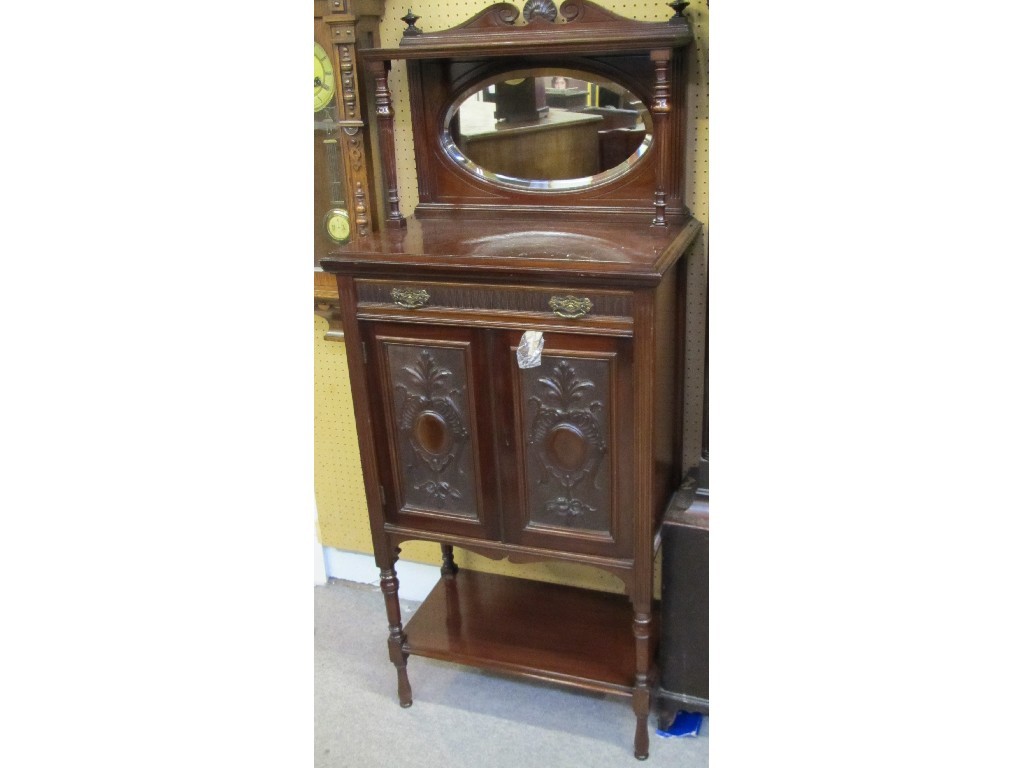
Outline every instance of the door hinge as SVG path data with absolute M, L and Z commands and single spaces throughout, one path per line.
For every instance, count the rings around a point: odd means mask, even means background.
M 384 489 L 383 484 L 379 485 L 380 499 L 382 508 L 386 506 L 386 498 Z
M 361 344 L 362 344 L 362 352 L 364 364 L 368 364 L 368 355 L 366 343 L 364 340 Z

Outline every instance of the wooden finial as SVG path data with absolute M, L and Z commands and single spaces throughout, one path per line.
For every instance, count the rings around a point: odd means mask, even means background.
M 403 32 L 403 36 L 413 36 L 422 34 L 422 30 L 415 26 L 415 23 L 420 17 L 412 12 L 411 7 L 405 16 L 401 20 L 407 24 L 407 29 Z
M 682 23 L 686 22 L 686 18 L 683 15 L 683 11 L 690 3 L 682 0 L 673 0 L 673 2 L 667 4 L 675 11 L 675 15 L 670 19 L 668 23 Z

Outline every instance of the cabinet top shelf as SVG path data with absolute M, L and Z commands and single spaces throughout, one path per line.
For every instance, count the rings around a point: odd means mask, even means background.
M 654 286 L 693 241 L 702 225 L 694 220 L 664 228 L 653 228 L 640 224 L 532 220 L 520 223 L 505 220 L 432 218 L 422 219 L 412 216 L 406 227 L 389 229 L 357 239 L 322 258 L 319 265 L 327 272 L 360 275 L 395 274 L 396 269 L 411 277 L 443 277 L 453 273 L 462 278 L 502 279 L 517 275 L 537 279 L 549 273 L 564 281 L 566 277 Z
M 646 22 L 629 19 L 586 0 L 568 0 L 556 11 L 555 2 L 541 2 L 530 8 L 531 3 L 525 3 L 522 14 L 514 5 L 506 2 L 497 3 L 481 11 L 465 22 L 451 29 L 424 32 L 411 24 L 397 48 L 366 48 L 359 54 L 366 60 L 389 60 L 434 58 L 467 59 L 521 56 L 527 48 L 531 54 L 567 54 L 574 55 L 647 52 L 653 49 L 684 47 L 692 41 L 693 35 L 686 17 L 680 14 L 663 22 Z M 413 19 L 427 18 L 413 15 Z

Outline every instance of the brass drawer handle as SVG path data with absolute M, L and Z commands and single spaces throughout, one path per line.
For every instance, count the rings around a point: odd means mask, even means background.
M 549 300 L 549 305 L 556 315 L 563 318 L 572 319 L 583 317 L 593 308 L 593 304 L 590 299 L 585 297 L 581 298 L 573 296 L 554 296 Z
M 423 289 L 401 288 L 392 288 L 391 295 L 396 304 L 405 308 L 414 309 L 425 306 L 428 302 L 430 297 L 427 291 Z

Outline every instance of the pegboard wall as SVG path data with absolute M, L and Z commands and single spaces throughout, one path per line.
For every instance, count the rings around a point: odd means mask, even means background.
M 363 483 L 345 346 L 343 342 L 325 340 L 329 322 L 314 314 L 314 462 L 315 493 L 321 541 L 324 545 L 362 552 L 372 552 L 367 507 Z
M 315 429 L 316 495 L 322 544 L 344 550 L 372 553 L 344 344 L 323 339 L 328 323 L 316 317 Z M 681 457 L 685 467 L 696 464 L 701 451 L 703 378 L 694 374 L 703 362 L 706 316 L 708 206 L 708 0 L 694 0 L 685 10 L 696 38 L 689 52 L 689 82 L 687 92 L 688 135 L 686 139 L 687 205 L 705 227 L 694 247 L 687 268 L 688 287 L 687 350 L 686 367 L 695 388 L 685 393 L 684 419 L 686 436 Z M 456 550 L 456 561 L 471 569 L 622 593 L 622 581 L 607 573 L 579 564 L 559 563 L 515 565 Z M 418 199 L 415 162 L 408 106 L 409 96 L 405 66 L 399 62 L 388 77 L 396 113 L 395 142 L 402 214 L 411 216 Z M 427 32 L 454 27 L 492 4 L 495 0 L 446 0 L 412 7 L 421 17 L 416 25 Z M 638 0 L 634 2 L 595 1 L 626 18 L 648 21 L 666 21 L 672 14 L 664 0 Z M 409 5 L 387 0 L 380 28 L 381 46 L 398 47 L 405 25 L 401 20 Z M 440 565 L 439 546 L 425 542 L 410 542 L 402 546 L 402 559 Z M 660 593 L 660 558 L 655 564 L 656 594 Z M 520 10 L 526 0 L 513 0 Z

